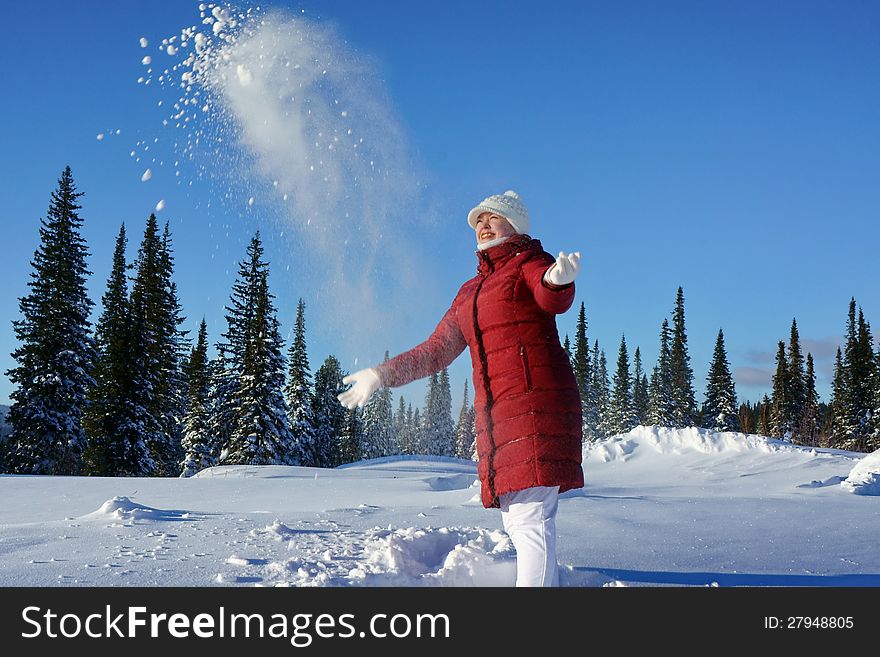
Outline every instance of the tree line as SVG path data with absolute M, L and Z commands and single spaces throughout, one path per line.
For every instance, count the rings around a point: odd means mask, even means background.
M 174 253 L 169 225 L 160 228 L 154 214 L 149 215 L 135 259 L 128 264 L 126 226 L 120 226 L 99 317 L 93 329 L 89 319 L 93 303 L 86 292 L 88 247 L 80 234 L 79 193 L 68 166 L 63 172 L 40 227 L 40 243 L 34 255 L 28 293 L 19 300 L 21 318 L 12 322 L 18 345 L 12 355 L 18 365 L 6 372 L 14 385 L 7 419 L 12 431 L 0 445 L 0 467 L 7 472 L 34 474 L 81 474 L 115 476 L 189 476 L 207 467 L 225 464 L 282 464 L 325 467 L 393 454 L 427 454 L 474 458 L 474 412 L 465 382 L 460 413 L 454 421 L 448 370 L 431 376 L 423 409 L 399 398 L 395 409 L 391 389 L 381 388 L 362 409 L 346 410 L 337 400 L 347 373 L 331 353 L 313 375 L 307 351 L 304 301 L 298 301 L 290 345 L 283 341 L 260 234 L 254 235 L 239 266 L 225 310 L 226 330 L 215 345 L 217 357 L 209 359 L 207 327 L 203 318 L 194 342 L 181 327 L 185 320 L 174 280 Z M 845 349 L 838 350 L 830 404 L 817 400 L 812 354 L 802 355 L 796 322 L 792 322 L 788 345 L 779 341 L 772 393 L 756 404 L 738 404 L 721 329 L 718 333 L 702 405 L 696 405 L 686 334 L 683 289 L 679 287 L 671 319 L 661 322 L 659 358 L 648 376 L 636 346 L 631 366 L 625 335 L 621 339 L 614 375 L 610 378 L 606 356 L 596 340 L 589 346 L 584 303 L 580 307 L 573 346 L 567 334 L 564 343 L 581 393 L 584 441 L 593 441 L 628 431 L 640 424 L 761 433 L 800 444 L 872 451 L 880 442 L 880 352 L 874 354 L 870 326 L 851 299 Z
M 694 426 L 720 431 L 755 433 L 802 445 L 872 452 L 880 447 L 880 350 L 874 352 L 870 325 L 851 297 L 846 325 L 846 345 L 837 350 L 831 398 L 828 404 L 819 401 L 812 353 L 803 355 L 796 320 L 792 320 L 788 343 L 779 340 L 771 393 L 755 404 L 745 402 L 739 405 L 724 342 L 723 330 L 719 329 L 707 375 L 703 405 L 696 404 L 686 336 L 683 289 L 679 286 L 672 315 L 672 328 L 666 318 L 661 324 L 659 357 L 649 377 L 644 371 L 639 348 L 635 349 L 631 370 L 625 336 L 621 338 L 615 372 L 610 381 L 606 356 L 596 339 L 591 350 L 587 339 L 585 307 L 581 304 L 576 326 L 574 346 L 566 334 L 564 346 L 569 355 L 581 395 L 585 442 L 627 432 L 639 425 L 656 425 L 675 428 Z
M 259 232 L 252 239 L 240 264 L 225 311 L 226 329 L 216 345 L 216 358 L 209 358 L 206 321 L 202 320 L 193 343 L 181 328 L 185 320 L 173 278 L 174 256 L 169 224 L 160 229 L 154 214 L 149 215 L 135 260 L 126 263 L 127 236 L 124 224 L 120 227 L 99 318 L 92 330 L 89 318 L 93 304 L 86 292 L 88 248 L 80 234 L 79 193 L 68 166 L 61 176 L 40 229 L 40 242 L 33 259 L 29 293 L 19 300 L 21 318 L 12 323 L 19 345 L 12 355 L 18 365 L 7 372 L 14 386 L 8 420 L 12 432 L 0 446 L 0 464 L 6 472 L 33 474 L 81 474 L 111 476 L 189 476 L 206 467 L 221 464 L 282 464 L 330 467 L 357 460 L 395 454 L 434 454 L 469 458 L 473 455 L 474 421 L 466 384 L 458 421 L 454 423 L 448 370 L 431 377 L 423 410 L 401 399 L 394 413 L 391 389 L 381 388 L 362 409 L 347 410 L 336 400 L 347 374 L 333 354 L 312 375 L 306 345 L 305 303 L 298 302 L 292 340 L 286 352 Z

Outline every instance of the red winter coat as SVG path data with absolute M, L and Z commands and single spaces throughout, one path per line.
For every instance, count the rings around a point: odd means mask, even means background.
M 382 384 L 393 388 L 432 374 L 449 365 L 466 347 L 470 347 L 475 395 L 478 466 L 484 507 L 498 507 L 501 494 L 536 486 L 560 486 L 560 492 L 584 486 L 581 463 L 582 423 L 580 396 L 569 360 L 559 341 L 554 315 L 567 311 L 574 299 L 574 284 L 552 289 L 543 282 L 544 273 L 556 260 L 542 249 L 540 242 L 525 235 L 515 235 L 501 244 L 478 252 L 478 274 L 460 288 L 450 308 L 427 341 L 377 367 Z

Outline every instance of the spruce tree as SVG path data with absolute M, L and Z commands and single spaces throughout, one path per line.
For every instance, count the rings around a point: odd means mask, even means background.
M 707 378 L 707 386 L 702 415 L 702 427 L 718 431 L 727 431 L 736 432 L 741 430 L 737 408 L 737 402 L 734 382 L 731 374 L 724 344 L 723 330 L 719 329 L 714 351 Z
M 433 373 L 428 379 L 425 395 L 424 407 L 422 412 L 414 446 L 415 453 L 424 455 L 433 454 L 432 450 L 437 441 L 434 420 L 436 404 L 436 399 L 438 383 L 438 373 Z
M 339 437 L 338 444 L 332 464 L 335 467 L 343 464 L 355 462 L 370 457 L 363 452 L 364 440 L 364 411 L 358 406 L 352 409 L 345 409 L 345 421 Z
M 239 379 L 239 406 L 234 429 L 222 463 L 239 464 L 289 464 L 296 461 L 288 421 L 288 408 L 283 396 L 285 361 L 283 354 L 283 345 L 273 299 L 268 287 L 268 264 L 262 260 L 263 248 L 257 232 L 247 250 L 248 259 L 241 265 L 239 277 L 242 289 L 247 290 L 247 296 L 241 299 L 248 321 L 243 327 L 244 350 L 237 368 Z
M 769 397 L 765 394 L 758 405 L 757 412 L 757 428 L 758 434 L 769 437 L 771 434 L 771 403 Z
M 399 447 L 396 443 L 393 422 L 392 394 L 390 388 L 381 385 L 365 404 L 363 410 L 363 435 L 362 458 L 376 458 L 399 453 Z M 388 353 L 386 352 L 384 361 L 388 361 Z
M 417 407 L 413 411 L 412 422 L 410 429 L 411 435 L 411 454 L 426 454 L 425 447 L 426 441 L 424 435 L 423 421 L 421 415 L 421 409 Z
M 784 341 L 779 341 L 776 359 L 776 372 L 772 379 L 772 399 L 770 415 L 770 436 L 790 441 L 791 433 L 791 428 L 787 410 L 790 406 L 788 402 L 789 393 L 788 380 L 789 367 L 785 351 L 785 345 Z
M 473 457 L 473 453 L 475 449 L 475 436 L 474 429 L 475 409 L 469 400 L 468 391 L 468 383 L 465 379 L 464 387 L 463 400 L 455 430 L 455 455 L 460 458 L 469 460 Z
M 742 403 L 741 403 L 738 409 L 738 418 L 742 433 L 753 434 L 757 432 L 757 417 L 754 409 L 748 400 Z
M 855 448 L 861 451 L 870 451 L 871 436 L 873 427 L 872 416 L 874 407 L 875 391 L 877 378 L 875 356 L 873 349 L 873 339 L 869 324 L 865 319 L 861 308 L 859 306 L 857 328 L 857 365 L 851 374 L 853 395 L 856 401 L 855 406 L 855 413 L 857 430 Z
M 290 346 L 288 357 L 288 373 L 285 394 L 288 407 L 288 418 L 293 444 L 291 461 L 298 464 L 305 463 L 305 454 L 309 453 L 311 444 L 314 440 L 315 425 L 312 404 L 312 391 L 310 365 L 308 359 L 305 332 L 305 302 L 300 298 L 298 302 L 293 339 Z
M 873 380 L 874 380 L 872 409 L 872 425 L 867 447 L 868 451 L 875 451 L 880 448 L 880 348 L 875 354 L 873 369 Z
M 187 351 L 186 336 L 188 332 L 180 329 L 185 320 L 173 278 L 174 268 L 173 250 L 169 222 L 165 223 L 160 245 L 159 258 L 161 271 L 162 295 L 162 308 L 158 318 L 161 334 L 161 368 L 165 375 L 157 395 L 160 405 L 160 419 L 166 443 L 163 450 L 163 458 L 160 464 L 160 475 L 177 476 L 180 471 L 180 465 L 184 458 L 184 451 L 182 446 L 187 387 L 182 366 Z
M 610 408 L 610 384 L 608 374 L 606 357 L 604 351 L 599 349 L 598 340 L 595 340 L 593 354 L 593 388 L 596 395 L 597 405 L 597 422 L 595 431 L 596 439 L 601 440 L 613 434 L 610 430 L 611 425 Z
M 583 442 L 591 442 L 597 438 L 596 429 L 599 421 L 597 403 L 597 394 L 593 387 L 593 381 L 594 377 L 589 344 L 587 337 L 587 323 L 585 313 L 585 306 L 581 302 L 576 329 L 574 351 L 571 359 L 573 371 L 580 395 L 581 405 Z
M 571 348 L 570 341 L 568 334 L 566 334 L 564 338 L 563 344 L 563 348 L 567 356 L 569 363 L 573 364 L 573 356 Z
M 345 409 L 339 402 L 337 396 L 347 388 L 341 381 L 346 375 L 335 356 L 329 355 L 316 373 L 315 378 L 314 396 L 312 404 L 315 420 L 315 436 L 304 464 L 316 467 L 333 467 L 342 461 L 341 444 L 348 416 Z
M 629 360 L 624 336 L 622 336 L 617 362 L 616 372 L 613 378 L 613 388 L 609 405 L 609 411 L 606 431 L 611 435 L 623 434 L 628 432 L 638 424 L 638 420 L 633 399 L 632 386 L 629 370 Z
M 688 352 L 685 324 L 684 302 L 683 289 L 679 287 L 677 293 L 675 307 L 673 313 L 672 343 L 670 349 L 670 367 L 672 387 L 672 395 L 674 403 L 673 412 L 673 427 L 681 428 L 695 425 L 696 408 L 694 392 L 692 383 L 693 375 Z
M 93 374 L 94 384 L 88 391 L 89 406 L 83 420 L 88 438 L 88 446 L 84 455 L 85 473 L 111 477 L 116 474 L 114 464 L 120 455 L 111 455 L 111 445 L 120 440 L 128 391 L 127 386 L 129 365 L 128 323 L 128 298 L 125 253 L 127 242 L 124 224 L 120 228 L 115 244 L 111 272 L 102 301 L 103 310 L 95 329 L 96 360 Z
M 807 400 L 804 366 L 804 361 L 800 345 L 796 320 L 793 318 L 791 327 L 788 354 L 787 395 L 785 412 L 786 422 L 791 429 L 791 441 L 797 443 L 801 442 L 799 434 L 804 421 L 804 416 Z
M 172 261 L 168 234 L 160 236 L 155 214 L 150 214 L 135 262 L 136 273 L 130 294 L 130 347 L 132 351 L 131 379 L 132 387 L 132 424 L 140 427 L 149 455 L 125 474 L 140 476 L 178 476 L 182 454 L 180 424 L 182 409 L 179 362 L 182 334 L 178 328 L 181 321 L 175 288 L 171 280 Z
M 812 355 L 808 351 L 806 359 L 805 386 L 805 404 L 798 433 L 799 443 L 813 447 L 819 446 L 819 403 L 816 388 L 816 380 Z
M 393 428 L 399 448 L 401 454 L 408 454 L 408 439 L 407 434 L 408 430 L 407 413 L 407 407 L 404 397 L 401 395 L 398 400 L 398 408 L 393 417 Z
M 231 345 L 227 342 L 216 343 L 217 357 L 211 361 L 209 372 L 210 377 L 209 398 L 210 416 L 209 414 L 208 432 L 212 439 L 212 446 L 211 457 L 215 462 L 220 461 L 230 443 L 232 432 L 237 423 L 238 401 L 238 378 L 234 369 L 235 365 L 235 360 Z
M 452 399 L 448 368 L 444 367 L 438 375 L 438 388 L 435 400 L 435 435 L 437 442 L 434 453 L 446 456 L 455 456 L 455 431 L 452 416 Z
M 829 412 L 829 417 L 827 423 L 829 429 L 828 434 L 828 446 L 838 448 L 842 445 L 846 429 L 846 411 L 849 407 L 848 388 L 841 350 L 839 346 L 836 352 Z
M 142 464 L 150 461 L 149 452 L 138 421 L 144 410 L 139 406 L 140 393 L 133 385 L 131 375 L 135 362 L 131 344 L 132 335 L 126 260 L 125 256 L 127 241 L 125 228 L 122 224 L 115 244 L 112 269 L 102 301 L 103 310 L 96 327 L 95 338 L 97 349 L 97 358 L 94 373 L 95 384 L 89 391 L 90 406 L 84 420 L 89 438 L 89 446 L 84 455 L 88 474 L 106 476 L 119 476 L 144 474 Z
M 675 400 L 673 394 L 673 385 L 671 365 L 670 340 L 670 331 L 667 319 L 663 319 L 660 336 L 661 340 L 657 364 L 653 371 L 649 388 L 649 397 L 648 420 L 649 424 L 666 427 L 675 427 Z
M 421 446 L 418 453 L 433 455 L 454 455 L 455 446 L 454 429 L 451 412 L 451 394 L 447 367 L 439 372 L 433 374 L 429 380 L 426 396 L 425 410 L 422 419 Z
M 871 412 L 873 407 L 875 382 L 874 369 L 875 365 L 870 328 L 864 317 L 860 307 L 857 320 L 855 299 L 851 298 L 846 329 L 847 339 L 843 354 L 841 387 L 839 397 L 835 401 L 835 437 L 839 447 L 844 449 L 860 451 L 867 449 L 868 438 L 871 432 Z
M 7 457 L 12 470 L 19 473 L 72 475 L 80 473 L 87 437 L 82 423 L 87 404 L 87 391 L 93 385 L 92 372 L 96 354 L 89 321 L 90 310 L 93 305 L 86 291 L 88 249 L 80 233 L 82 221 L 77 211 L 81 209 L 78 200 L 83 194 L 76 189 L 70 167 L 66 167 L 51 198 L 46 218 L 41 220 L 39 245 L 31 262 L 32 270 L 28 294 L 18 300 L 21 319 L 13 321 L 13 329 L 19 345 L 11 354 L 18 365 L 6 372 L 14 388 L 10 396 L 12 403 L 6 421 L 12 426 Z
M 184 456 L 181 466 L 181 477 L 189 477 L 206 468 L 213 466 L 215 462 L 212 456 L 212 440 L 209 432 L 210 404 L 209 396 L 210 388 L 210 375 L 207 351 L 208 344 L 206 323 L 203 317 L 200 324 L 196 342 L 188 359 L 187 376 L 187 408 L 184 421 L 184 435 L 182 441 Z
M 648 415 L 648 407 L 649 397 L 647 380 L 643 369 L 640 351 L 638 345 L 634 353 L 633 364 L 633 401 L 637 420 L 640 425 L 646 424 Z

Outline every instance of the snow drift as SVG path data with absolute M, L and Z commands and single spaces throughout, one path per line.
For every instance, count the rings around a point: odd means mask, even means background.
M 408 456 L 370 460 L 332 469 L 280 466 L 219 466 L 188 479 L 0 476 L 0 495 L 6 501 L 0 512 L 0 585 L 13 586 L 513 586 L 515 579 L 515 555 L 497 509 L 485 510 L 479 502 L 475 463 L 463 460 Z M 558 515 L 560 578 L 562 586 L 880 586 L 880 557 L 873 539 L 880 534 L 880 516 L 876 508 L 878 455 L 799 447 L 758 436 L 695 429 L 637 428 L 584 449 L 585 488 L 563 494 Z
M 880 449 L 869 454 L 863 458 L 854 466 L 845 480 L 841 482 L 841 486 L 845 489 L 855 494 L 862 495 L 880 495 Z

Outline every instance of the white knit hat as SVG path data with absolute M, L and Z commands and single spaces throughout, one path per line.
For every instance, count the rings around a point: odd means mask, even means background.
M 527 233 L 529 228 L 529 219 L 528 210 L 517 193 L 509 189 L 500 195 L 493 195 L 486 198 L 468 213 L 468 222 L 472 229 L 476 229 L 476 220 L 480 213 L 487 212 L 492 212 L 507 219 L 517 233 L 522 234 Z

